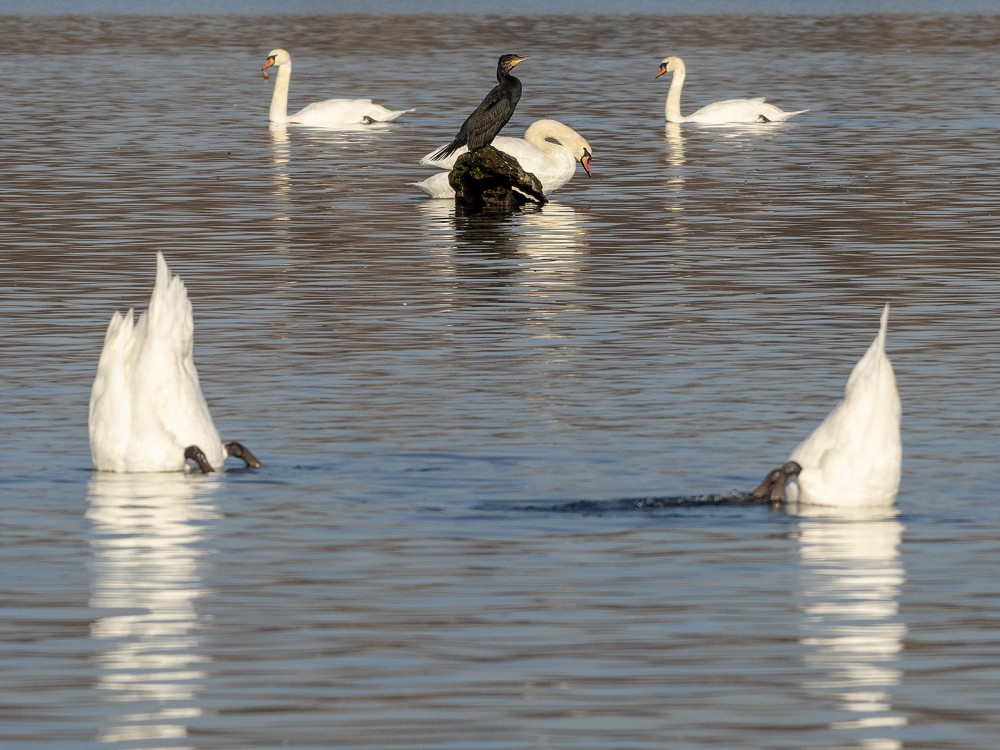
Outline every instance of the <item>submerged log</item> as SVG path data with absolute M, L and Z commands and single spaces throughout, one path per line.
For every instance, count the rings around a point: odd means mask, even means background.
M 525 172 L 514 158 L 489 145 L 474 152 L 467 153 L 459 157 L 449 175 L 449 183 L 455 191 L 456 207 L 470 213 L 493 211 L 509 213 L 519 209 L 529 201 L 544 205 L 547 201 L 539 181 L 533 174 Z

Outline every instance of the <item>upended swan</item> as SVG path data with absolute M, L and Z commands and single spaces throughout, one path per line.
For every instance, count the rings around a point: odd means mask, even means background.
M 227 455 L 241 458 L 248 467 L 257 468 L 262 465 L 253 454 L 239 443 L 222 443 L 202 394 L 193 358 L 193 322 L 192 309 L 182 279 L 171 275 L 162 253 L 157 253 L 156 281 L 148 309 L 135 323 L 132 310 L 114 313 L 107 330 L 92 389 L 89 411 L 89 437 L 94 468 L 100 471 L 125 472 L 162 472 L 183 470 L 190 459 L 205 473 L 221 468 Z
M 318 127 L 331 127 L 347 125 L 383 123 L 392 121 L 411 110 L 392 111 L 367 99 L 333 99 L 312 103 L 292 115 L 287 114 L 288 96 L 292 65 L 289 53 L 282 49 L 273 49 L 268 55 L 262 70 L 267 79 L 267 70 L 272 67 L 278 68 L 269 111 L 270 122 L 278 124 L 287 123 Z
M 754 492 L 755 497 L 794 504 L 854 509 L 890 506 L 894 500 L 900 483 L 902 450 L 900 429 L 901 405 L 893 370 L 885 351 L 889 305 L 885 304 L 881 315 L 879 332 L 867 351 L 854 367 L 847 382 L 843 399 L 814 431 L 793 450 L 787 463 L 771 472 Z
M 765 103 L 764 98 L 739 99 L 724 100 L 710 104 L 685 117 L 680 112 L 680 97 L 686 74 L 686 68 L 682 58 L 675 56 L 662 59 L 656 79 L 668 72 L 672 72 L 673 76 L 666 100 L 665 111 L 666 122 L 679 123 L 689 122 L 703 124 L 736 124 L 780 122 L 807 111 L 786 112 L 773 105 Z
M 578 161 L 590 177 L 592 150 L 589 143 L 573 129 L 558 121 L 550 119 L 543 119 L 532 123 L 525 132 L 523 138 L 497 136 L 492 143 L 494 147 L 514 157 L 524 170 L 535 175 L 542 184 L 543 193 L 550 194 L 570 181 L 575 173 Z M 413 185 L 432 198 L 454 198 L 455 193 L 448 182 L 448 172 L 441 172 Z M 461 155 L 468 151 L 464 146 L 447 157 L 435 159 L 436 150 L 421 158 L 421 164 L 443 168 L 450 170 Z

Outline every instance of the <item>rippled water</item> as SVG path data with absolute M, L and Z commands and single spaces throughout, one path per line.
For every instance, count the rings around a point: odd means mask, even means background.
M 1000 197 L 995 64 L 1000 28 L 996 15 L 675 15 L 667 6 L 650 15 L 347 15 L 327 16 L 28 16 L 3 18 L 7 48 L 0 280 L 2 428 L 0 432 L 0 744 L 10 748 L 995 748 L 1000 671 L 997 490 Z M 88 391 L 111 310 L 146 306 L 158 249 L 187 283 L 196 314 L 196 362 L 222 434 L 245 441 L 266 463 L 263 471 L 212 476 L 116 476 L 91 473 L 86 427 Z M 897 515 L 865 520 L 789 517 L 763 507 L 714 505 L 713 497 L 754 486 L 835 403 L 852 364 L 870 343 L 883 302 L 891 302 L 889 345 L 904 404 L 904 468 Z M 498 53 L 532 54 L 519 70 L 525 92 L 509 131 L 550 116 L 576 127 L 594 146 L 594 178 L 580 174 L 545 207 L 505 219 L 461 217 L 407 185 L 428 176 L 418 157 L 446 141 L 489 86 Z M 292 108 L 332 96 L 366 96 L 413 113 L 387 127 L 344 132 L 268 128 L 263 55 L 279 44 L 293 51 Z M 757 95 L 806 114 L 778 127 L 665 128 L 658 61 L 669 53 L 686 57 L 685 111 L 730 96 Z

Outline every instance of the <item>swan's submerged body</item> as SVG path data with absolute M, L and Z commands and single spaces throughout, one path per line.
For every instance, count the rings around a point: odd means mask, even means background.
M 180 471 L 186 467 L 189 448 L 197 446 L 210 470 L 221 468 L 227 455 L 234 454 L 232 449 L 222 443 L 202 394 L 193 358 L 193 322 L 192 309 L 182 279 L 171 276 L 162 253 L 158 253 L 156 279 L 148 309 L 135 322 L 132 309 L 125 314 L 115 311 L 108 327 L 91 394 L 89 414 L 89 438 L 94 468 L 101 471 L 128 472 Z M 251 455 L 247 465 L 260 465 Z
M 764 98 L 733 99 L 716 102 L 708 105 L 687 116 L 682 115 L 680 109 L 681 93 L 686 75 L 686 68 L 682 58 L 671 56 L 661 61 L 658 77 L 668 72 L 673 73 L 665 107 L 665 117 L 667 122 L 674 123 L 688 122 L 711 125 L 726 124 L 747 124 L 783 121 L 809 110 L 786 112 L 773 105 L 766 103 Z
M 402 115 L 413 110 L 394 111 L 373 102 L 369 99 L 333 99 L 313 103 L 292 114 L 288 114 L 288 96 L 292 66 L 290 56 L 285 50 L 275 49 L 270 52 L 262 69 L 266 72 L 268 68 L 277 67 L 278 71 L 269 111 L 269 118 L 272 123 L 280 124 L 287 123 L 318 127 L 332 127 L 348 125 L 371 124 L 393 121 Z
M 901 473 L 902 446 L 901 435 L 901 405 L 893 370 L 885 351 L 889 306 L 885 305 L 881 316 L 879 333 L 869 348 L 853 369 L 847 382 L 843 399 L 814 431 L 792 451 L 788 465 L 794 465 L 782 497 L 788 504 L 837 507 L 843 509 L 858 509 L 892 505 L 897 494 Z
M 541 181 L 543 192 L 547 195 L 565 185 L 575 175 L 577 163 L 582 164 L 589 175 L 592 150 L 589 143 L 574 130 L 555 120 L 547 119 L 534 122 L 526 131 L 523 138 L 496 136 L 492 142 L 493 147 L 515 158 L 525 171 L 535 175 Z M 455 194 L 448 181 L 448 172 L 440 172 L 421 182 L 412 183 L 432 198 L 454 198 Z M 463 146 L 446 157 L 435 158 L 440 151 L 433 152 L 421 158 L 421 164 L 438 167 L 450 170 L 461 155 L 467 152 L 467 148 Z

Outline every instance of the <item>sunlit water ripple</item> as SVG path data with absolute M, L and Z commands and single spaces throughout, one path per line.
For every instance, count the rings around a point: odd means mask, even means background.
M 0 238 L 3 427 L 0 431 L 1 745 L 13 748 L 878 748 L 995 748 L 1000 661 L 996 479 L 1000 206 L 995 15 L 667 15 L 470 15 L 192 16 L 165 4 L 162 16 L 6 16 L 5 37 L 16 42 L 0 95 L 7 118 Z M 100 476 L 90 472 L 86 402 L 111 310 L 146 307 L 158 249 L 187 283 L 196 314 L 196 362 L 218 427 L 262 456 L 264 470 L 212 476 Z M 891 302 L 889 346 L 904 404 L 904 470 L 897 515 L 862 519 L 792 517 L 763 506 L 720 502 L 754 486 L 835 403 L 852 365 L 873 337 L 883 302 Z M 407 185 L 429 175 L 418 158 L 447 140 L 490 84 L 497 53 L 532 54 L 519 70 L 525 92 L 509 131 L 550 116 L 576 127 L 594 145 L 593 179 L 581 172 L 543 208 L 508 218 L 462 217 Z M 267 127 L 263 55 L 280 44 L 295 56 L 291 106 L 334 96 L 364 96 L 415 112 L 386 127 L 337 132 Z M 664 127 L 665 81 L 652 78 L 665 54 L 683 54 L 689 66 L 683 109 L 750 94 L 808 113 L 778 127 Z

